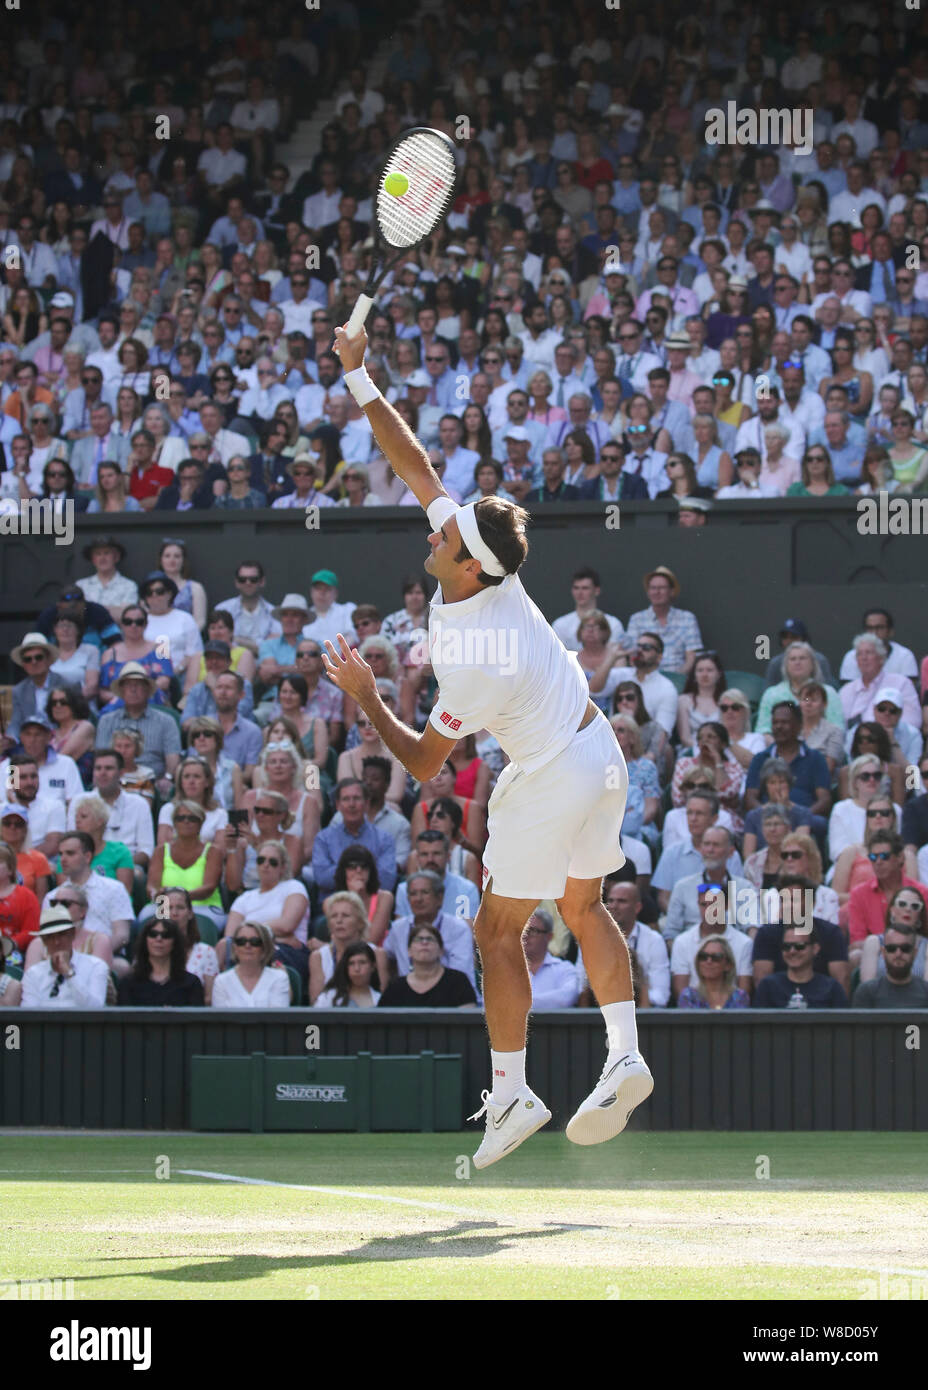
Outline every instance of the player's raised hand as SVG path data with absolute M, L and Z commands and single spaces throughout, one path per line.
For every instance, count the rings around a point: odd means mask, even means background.
M 338 687 L 362 705 L 365 697 L 376 697 L 376 682 L 372 669 L 356 649 L 351 649 L 345 637 L 339 632 L 337 640 L 341 647 L 338 651 L 329 639 L 325 641 L 326 652 L 322 659 L 327 674 Z
M 356 335 L 349 339 L 344 326 L 335 328 L 335 341 L 333 350 L 339 357 L 342 363 L 343 370 L 347 372 L 363 365 L 368 345 L 368 340 L 366 329 L 362 327 Z

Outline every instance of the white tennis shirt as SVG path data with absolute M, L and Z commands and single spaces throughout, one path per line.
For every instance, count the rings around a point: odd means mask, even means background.
M 588 685 L 574 653 L 569 653 L 525 590 L 518 575 L 508 575 L 499 586 L 489 586 L 467 599 L 445 604 L 439 585 L 430 603 L 429 630 L 430 661 L 439 686 L 438 699 L 430 714 L 430 723 L 442 736 L 463 738 L 485 727 L 512 761 L 528 772 L 538 770 L 569 746 L 584 715 L 589 697 Z M 429 524 L 435 531 L 459 509 L 449 498 L 437 498 L 428 509 Z

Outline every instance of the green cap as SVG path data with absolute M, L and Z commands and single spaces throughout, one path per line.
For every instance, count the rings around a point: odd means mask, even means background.
M 327 569 L 320 569 L 313 574 L 311 578 L 311 584 L 319 583 L 328 585 L 334 587 L 338 587 L 338 578 L 334 571 Z

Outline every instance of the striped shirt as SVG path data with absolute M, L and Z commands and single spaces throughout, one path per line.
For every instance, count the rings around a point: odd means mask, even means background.
M 630 615 L 626 636 L 630 643 L 636 643 L 642 633 L 650 631 L 655 632 L 662 638 L 664 649 L 659 668 L 665 671 L 683 672 L 685 668 L 685 653 L 689 651 L 702 649 L 703 644 L 697 620 L 692 612 L 670 606 L 664 623 L 658 622 L 653 606 Z

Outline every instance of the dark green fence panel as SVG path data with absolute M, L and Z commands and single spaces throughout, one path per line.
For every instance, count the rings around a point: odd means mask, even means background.
M 697 612 L 706 643 L 721 650 L 731 668 L 763 672 L 754 650 L 757 634 L 775 636 L 786 616 L 801 616 L 835 661 L 856 633 L 862 607 L 880 603 L 893 610 L 901 640 L 922 629 L 928 576 L 922 536 L 870 536 L 857 533 L 856 499 L 784 499 L 717 503 L 705 529 L 678 528 L 676 504 L 652 501 L 622 504 L 620 529 L 606 529 L 604 507 L 590 502 L 536 507 L 531 528 L 532 551 L 524 571 L 526 585 L 549 619 L 567 610 L 571 574 L 580 562 L 595 565 L 603 576 L 602 606 L 622 617 L 645 605 L 640 576 L 659 563 L 672 567 L 682 584 L 682 605 Z M 343 598 L 359 601 L 375 597 L 386 612 L 401 604 L 401 577 L 422 565 L 427 524 L 419 509 L 383 508 L 357 517 L 337 508 L 323 511 L 319 531 L 308 531 L 300 513 L 264 510 L 228 516 L 172 513 L 169 528 L 189 544 L 195 573 L 213 603 L 234 594 L 233 566 L 237 557 L 260 559 L 268 570 L 267 595 L 276 602 L 288 588 L 308 592 L 310 574 L 319 567 L 332 566 L 342 579 Z M 100 528 L 99 517 L 76 517 L 74 545 L 56 545 L 50 537 L 3 537 L 0 556 L 0 682 L 21 679 L 21 671 L 3 659 L 62 585 L 90 572 L 80 551 Z M 153 568 L 165 524 L 160 513 L 107 517 L 107 526 L 129 550 L 123 572 L 137 581 Z
M 365 1052 L 392 1057 L 429 1052 L 460 1055 L 463 1081 L 461 1122 L 476 1109 L 489 1075 L 485 1020 L 478 1012 L 435 1010 L 383 1012 L 294 1010 L 243 1014 L 193 1010 L 108 1010 L 85 1014 L 19 1010 L 0 1015 L 0 1126 L 129 1129 L 189 1129 L 191 1061 L 194 1056 L 338 1057 Z M 639 1013 L 639 1033 L 657 1084 L 652 1098 L 634 1113 L 631 1128 L 653 1130 L 928 1130 L 928 1069 L 917 1033 L 928 1017 L 917 1013 L 828 1011 L 800 1015 L 772 1010 L 710 1014 L 656 1010 Z M 563 1127 L 598 1075 L 604 1058 L 604 1031 L 598 1011 L 551 1011 L 531 1017 L 528 1080 L 551 1107 L 556 1127 Z M 307 1051 L 307 1029 L 311 1024 L 320 1028 L 318 1051 Z

